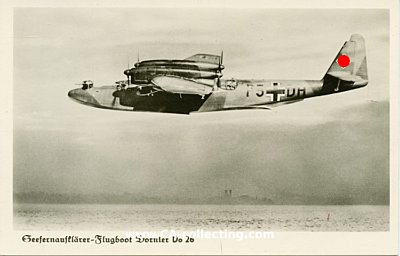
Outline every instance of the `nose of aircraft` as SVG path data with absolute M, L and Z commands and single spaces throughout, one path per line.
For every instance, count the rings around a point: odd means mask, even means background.
M 68 96 L 72 99 L 73 99 L 79 102 L 80 103 L 85 104 L 96 105 L 100 105 L 98 101 L 88 92 L 87 91 L 80 88 L 76 89 L 74 89 L 68 92 Z

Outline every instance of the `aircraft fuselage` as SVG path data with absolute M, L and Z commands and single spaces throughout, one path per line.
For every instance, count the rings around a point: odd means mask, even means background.
M 178 113 L 186 114 L 197 111 L 204 112 L 234 109 L 258 108 L 263 107 L 268 108 L 269 105 L 300 100 L 306 98 L 345 91 L 358 88 L 367 84 L 354 86 L 354 85 L 343 83 L 328 90 L 324 88 L 324 84 L 323 80 L 236 80 L 234 86 L 229 89 L 216 88 L 212 93 L 203 96 L 190 94 L 177 94 L 171 93 L 161 90 L 150 84 L 137 85 L 123 89 L 116 86 L 111 86 L 93 87 L 85 90 L 81 89 L 76 89 L 69 92 L 69 96 L 80 103 L 95 107 L 118 110 Z

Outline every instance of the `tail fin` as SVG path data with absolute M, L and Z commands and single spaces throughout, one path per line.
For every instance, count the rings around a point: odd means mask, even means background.
M 367 66 L 365 46 L 364 38 L 358 34 L 353 34 L 348 41 L 346 41 L 334 60 L 324 77 L 324 89 L 332 89 L 332 82 L 336 82 L 337 84 L 335 91 L 342 89 L 351 89 L 357 87 L 365 86 L 368 82 Z M 340 82 L 345 82 L 341 84 L 345 87 L 340 88 Z M 351 85 L 351 88 L 348 87 Z

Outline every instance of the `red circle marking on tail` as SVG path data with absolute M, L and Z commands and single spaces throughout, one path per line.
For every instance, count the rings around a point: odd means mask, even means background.
M 338 63 L 340 67 L 344 68 L 348 66 L 350 63 L 350 58 L 346 55 L 340 55 L 337 60 L 337 64 Z

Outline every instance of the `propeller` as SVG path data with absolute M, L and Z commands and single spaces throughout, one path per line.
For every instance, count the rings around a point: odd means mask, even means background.
M 112 103 L 112 107 L 115 107 L 116 99 L 118 97 L 114 97 Z
M 219 69 L 221 72 L 224 67 L 222 64 L 223 60 L 223 51 L 222 49 L 221 53 L 219 65 Z
M 130 84 L 130 77 L 128 72 L 126 73 L 128 84 L 129 86 Z M 128 57 L 128 64 L 127 65 L 129 71 L 130 69 L 130 60 Z
M 217 87 L 219 88 L 221 86 L 221 82 L 220 78 L 222 77 L 222 71 L 224 68 L 223 63 L 222 65 L 223 61 L 223 51 L 222 49 L 221 54 L 219 61 L 217 73 Z
M 114 96 L 112 103 L 111 102 L 112 107 L 116 107 L 115 106 L 117 102 L 116 103 L 116 99 L 120 97 L 121 86 L 119 83 L 116 88 L 116 92 L 115 90 L 112 94 L 113 98 Z M 118 103 L 119 105 L 119 100 Z
M 131 70 L 130 66 L 130 62 L 128 59 L 128 69 L 124 71 L 124 73 L 127 77 L 128 84 L 129 86 L 132 82 L 132 75 L 130 75 L 130 70 Z M 139 56 L 139 52 L 138 50 L 137 57 L 137 61 L 134 65 L 136 68 L 139 64 L 140 60 Z
M 138 49 L 137 56 L 137 62 L 133 65 L 136 67 L 138 67 L 140 62 L 139 51 Z
M 130 74 L 129 70 L 130 72 L 130 59 L 128 58 L 127 68 L 124 72 L 125 76 L 126 74 L 128 85 L 129 85 L 131 84 L 130 77 L 129 73 Z

